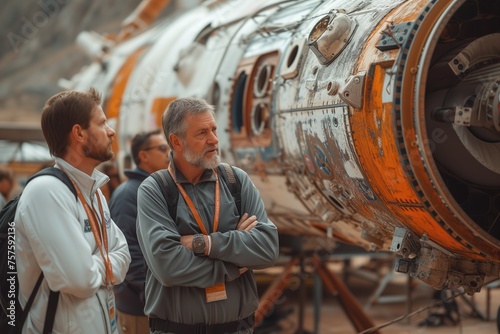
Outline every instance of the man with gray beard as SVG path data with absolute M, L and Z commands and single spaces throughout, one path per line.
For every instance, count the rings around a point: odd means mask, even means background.
M 175 184 L 168 193 L 179 192 L 175 219 L 171 217 L 160 185 L 150 176 L 139 187 L 138 198 L 137 237 L 147 265 L 145 314 L 150 318 L 150 329 L 152 333 L 253 333 L 253 316 L 259 302 L 253 270 L 273 266 L 278 256 L 278 234 L 275 225 L 269 220 L 258 191 L 243 170 L 233 167 L 234 172 L 241 184 L 241 217 L 234 199 L 227 185 L 217 172 L 220 161 L 217 132 L 213 106 L 200 99 L 190 98 L 181 98 L 172 102 L 163 115 L 163 129 L 171 151 L 169 172 Z

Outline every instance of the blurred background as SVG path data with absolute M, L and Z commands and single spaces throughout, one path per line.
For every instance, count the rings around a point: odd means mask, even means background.
M 112 35 L 118 33 L 123 22 L 142 1 L 137 0 L 68 1 L 62 0 L 4 0 L 0 5 L 0 30 L 2 38 L 0 45 L 0 164 L 12 168 L 20 178 L 29 175 L 51 161 L 39 129 L 40 113 L 46 100 L 63 89 L 57 84 L 60 79 L 69 79 L 92 60 L 76 43 L 77 35 L 83 31 L 93 31 L 105 35 Z M 159 16 L 174 15 L 176 12 L 186 10 L 198 4 L 201 0 L 178 0 L 169 2 Z
M 95 2 L 48 0 L 8 0 L 2 2 L 0 14 L 0 29 L 3 41 L 0 45 L 0 121 L 25 122 L 38 122 L 40 111 L 48 97 L 61 90 L 57 83 L 59 79 L 71 77 L 89 62 L 89 58 L 74 44 L 78 33 L 84 30 L 91 30 L 101 33 L 113 33 L 118 31 L 122 21 L 138 4 L 141 0 L 106 0 Z M 176 5 L 173 1 L 170 11 Z

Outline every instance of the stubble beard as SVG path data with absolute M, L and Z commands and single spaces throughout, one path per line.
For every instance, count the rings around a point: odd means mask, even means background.
M 83 148 L 83 149 L 85 156 L 96 160 L 102 162 L 107 161 L 112 159 L 114 155 L 111 144 L 110 146 L 104 147 L 100 146 L 99 144 L 92 141 L 92 142 L 87 143 Z

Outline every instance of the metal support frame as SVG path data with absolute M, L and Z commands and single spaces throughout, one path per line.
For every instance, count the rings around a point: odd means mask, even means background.
M 375 326 L 363 309 L 361 305 L 348 288 L 337 275 L 327 268 L 325 262 L 312 255 L 311 259 L 316 271 L 328 292 L 338 298 L 341 307 L 357 332 L 361 332 Z M 305 273 L 303 265 L 305 257 L 301 255 L 293 257 L 285 267 L 283 271 L 274 281 L 261 298 L 257 311 L 255 313 L 255 323 L 258 327 L 287 287 L 294 268 L 297 264 L 301 266 L 301 273 Z M 303 329 L 303 311 L 304 299 L 300 303 L 301 310 L 299 310 L 299 328 L 297 333 L 302 333 Z M 300 298 L 305 298 L 305 288 L 302 280 L 301 288 Z M 378 331 L 372 332 L 378 334 Z

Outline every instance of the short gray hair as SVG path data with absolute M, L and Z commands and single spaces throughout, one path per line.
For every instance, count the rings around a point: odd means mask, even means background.
M 169 146 L 173 149 L 172 143 L 170 141 L 169 134 L 174 134 L 184 139 L 186 129 L 185 118 L 190 115 L 194 115 L 209 112 L 215 117 L 215 107 L 207 103 L 205 100 L 197 98 L 189 98 L 179 98 L 171 102 L 165 111 L 162 116 L 162 124 L 164 133 Z

